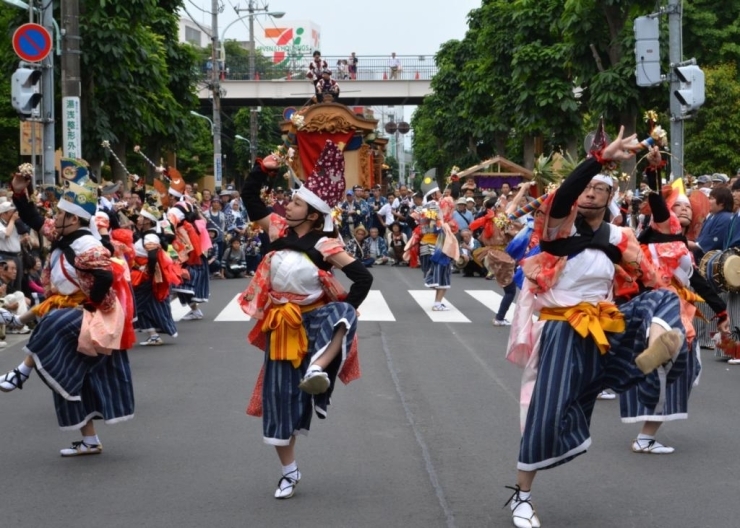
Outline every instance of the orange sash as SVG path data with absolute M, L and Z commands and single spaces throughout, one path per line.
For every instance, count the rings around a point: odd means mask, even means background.
M 302 314 L 324 305 L 325 301 L 320 301 L 303 307 L 291 302 L 277 305 L 273 304 L 266 313 L 260 330 L 265 333 L 270 333 L 270 360 L 287 360 L 292 362 L 295 369 L 299 367 L 308 350 L 308 340 L 302 320 Z
M 613 303 L 601 302 L 596 305 L 584 302 L 572 307 L 560 308 L 542 308 L 540 314 L 540 320 L 546 320 L 567 321 L 580 336 L 585 338 L 589 333 L 596 343 L 602 355 L 608 351 L 609 345 L 605 332 L 619 333 L 624 332 L 626 327 L 623 315 Z

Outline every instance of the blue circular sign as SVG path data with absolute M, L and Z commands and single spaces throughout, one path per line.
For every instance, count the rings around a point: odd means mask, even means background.
M 289 107 L 284 109 L 283 116 L 285 120 L 290 120 L 293 114 L 297 111 L 295 107 Z
M 28 23 L 19 27 L 14 33 L 12 41 L 14 50 L 21 59 L 28 62 L 39 62 L 44 60 L 50 54 L 52 47 L 52 39 L 47 29 L 38 24 Z

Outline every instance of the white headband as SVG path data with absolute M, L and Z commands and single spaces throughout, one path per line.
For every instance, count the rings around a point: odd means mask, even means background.
M 324 215 L 324 221 L 323 232 L 332 232 L 334 229 L 333 219 L 331 213 L 331 208 L 328 204 L 309 189 L 305 185 L 301 185 L 298 189 L 293 192 L 293 196 L 297 196 L 316 209 L 320 213 Z
M 675 203 L 683 203 L 690 204 L 690 201 L 688 197 L 684 194 L 679 194 L 675 201 Z
M 602 174 L 598 174 L 591 179 L 602 182 L 606 184 L 610 187 L 614 187 L 614 183 L 612 177 L 607 175 Z

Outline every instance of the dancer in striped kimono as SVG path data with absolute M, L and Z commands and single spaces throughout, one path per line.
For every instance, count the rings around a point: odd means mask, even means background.
M 676 292 L 681 300 L 681 313 L 689 347 L 685 369 L 679 378 L 672 383 L 667 383 L 666 369 L 660 366 L 642 383 L 659 384 L 661 397 L 656 405 L 646 405 L 639 397 L 640 386 L 636 386 L 620 395 L 620 414 L 623 423 L 643 423 L 641 430 L 631 446 L 633 452 L 652 454 L 669 454 L 674 452 L 674 448 L 656 441 L 656 433 L 664 422 L 688 418 L 688 402 L 693 386 L 697 383 L 701 369 L 700 349 L 693 322 L 697 311 L 696 304 L 699 298 L 689 288 L 693 289 L 713 311 L 720 331 L 728 332 L 730 327 L 726 304 L 697 269 L 687 245 L 686 233 L 693 230 L 694 222 L 700 222 L 702 218 L 695 218 L 693 213 L 708 209 L 708 198 L 701 192 L 692 193 L 691 200 L 678 188 L 667 186 L 661 190 L 659 169 L 663 165 L 657 145 L 647 156 L 651 166 L 646 172 L 646 179 L 652 191 L 648 196 L 652 220 L 650 225 L 640 235 L 639 240 L 645 256 L 659 272 L 657 287 L 670 289 Z
M 283 470 L 274 494 L 275 499 L 290 499 L 301 477 L 295 454 L 296 436 L 308 434 L 313 410 L 319 418 L 325 418 L 337 377 L 346 383 L 360 376 L 356 345 L 357 310 L 372 286 L 372 275 L 361 263 L 346 253 L 332 218 L 332 208 L 342 197 L 344 190 L 344 161 L 342 151 L 328 140 L 315 169 L 295 193 L 287 206 L 285 218 L 270 212 L 260 197 L 260 191 L 279 167 L 279 159 L 272 155 L 258 160 L 243 187 L 242 198 L 250 218 L 269 234 L 272 251 L 263 258 L 241 301 L 242 307 L 257 322 L 249 335 L 250 342 L 265 351 L 263 369 L 246 413 L 263 418 L 263 436 L 265 443 L 275 446 Z M 349 292 L 345 292 L 330 270 L 337 267 L 353 282 Z
M 86 179 L 86 171 L 66 171 L 63 163 L 63 176 L 74 175 L 74 181 L 67 181 L 53 219 L 44 220 L 25 191 L 32 179 L 17 174 L 12 181 L 13 199 L 22 220 L 32 228 L 43 233 L 53 241 L 48 265 L 43 271 L 42 280 L 46 293 L 46 300 L 33 308 L 24 316 L 40 318 L 24 349 L 28 356 L 18 367 L 0 377 L 0 390 L 7 392 L 23 388 L 34 368 L 52 391 L 58 422 L 62 430 L 79 430 L 83 438 L 60 452 L 65 457 L 102 453 L 102 444 L 96 433 L 93 420 L 102 419 L 107 423 L 118 423 L 132 418 L 134 413 L 134 399 L 131 375 L 126 349 L 133 344 L 133 304 L 124 266 L 110 258 L 110 253 L 90 231 L 90 222 L 96 210 L 97 186 Z
M 137 220 L 138 238 L 134 245 L 135 258 L 131 273 L 137 311 L 137 329 L 149 333 L 149 338 L 140 344 L 144 346 L 158 346 L 163 344 L 160 333 L 177 337 L 177 329 L 173 318 L 169 299 L 170 287 L 179 285 L 181 280 L 166 250 L 167 244 L 160 235 L 159 223 L 161 214 L 155 205 L 145 204 L 140 211 Z
M 517 481 L 510 501 L 513 524 L 521 528 L 540 527 L 540 521 L 532 504 L 531 489 L 537 471 L 561 465 L 586 452 L 591 443 L 589 425 L 597 395 L 606 387 L 620 393 L 644 379 L 645 374 L 670 361 L 677 362 L 669 372 L 669 381 L 681 373 L 681 357 L 685 358 L 686 348 L 677 295 L 669 290 L 655 290 L 638 295 L 618 309 L 612 300 L 615 292 L 636 287 L 634 277 L 640 277 L 645 284 L 655 284 L 654 271 L 645 260 L 632 231 L 603 222 L 614 184 L 610 176 L 600 174 L 604 163 L 629 159 L 639 147 L 634 136 L 624 138 L 621 130 L 616 140 L 579 165 L 545 203 L 536 221 L 535 233 L 539 236 L 542 253 L 524 260 L 521 266 L 526 277 L 515 313 L 509 340 L 508 360 L 525 367 L 521 395 L 523 429 L 517 467 Z M 659 397 L 659 386 L 644 384 L 639 395 L 642 401 L 655 404 Z M 535 312 L 541 313 L 538 322 L 532 320 Z

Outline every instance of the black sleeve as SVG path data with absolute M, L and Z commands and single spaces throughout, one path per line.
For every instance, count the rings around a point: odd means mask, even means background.
M 594 158 L 588 158 L 577 166 L 573 171 L 563 182 L 557 191 L 550 210 L 550 217 L 558 219 L 567 217 L 570 213 L 573 205 L 595 175 L 600 173 L 602 165 Z
M 660 191 L 661 186 L 659 182 L 660 178 L 660 172 L 657 168 L 651 167 L 647 167 L 644 173 L 645 180 L 651 190 L 656 191 Z
M 113 255 L 115 251 L 115 249 L 110 240 L 110 235 L 101 235 L 101 244 Z
M 113 271 L 97 269 L 92 270 L 82 270 L 90 274 L 95 278 L 90 293 L 90 299 L 93 303 L 97 304 L 101 303 L 112 286 L 113 280 Z
M 656 223 L 661 223 L 667 221 L 671 215 L 664 198 L 659 192 L 655 193 L 650 193 L 648 200 L 650 206 L 653 219 Z
M 696 267 L 694 267 L 694 271 L 690 279 L 690 286 L 694 289 L 696 293 L 700 295 L 718 317 L 720 322 L 727 318 L 726 309 L 726 304 L 716 292 L 712 288 L 704 276 L 701 275 Z
M 370 290 L 373 282 L 373 276 L 365 266 L 357 260 L 354 261 L 340 269 L 352 281 L 352 285 L 345 300 L 356 309 L 362 304 Z
M 158 254 L 159 248 L 147 251 L 147 270 L 149 275 L 152 276 L 154 275 L 156 265 L 158 262 Z
M 26 225 L 32 229 L 40 232 L 44 223 L 44 219 L 38 211 L 34 203 L 29 201 L 27 195 L 19 195 L 13 194 L 13 201 L 20 218 Z
M 250 221 L 257 221 L 268 216 L 270 212 L 267 206 L 262 200 L 260 195 L 262 188 L 266 183 L 267 175 L 256 167 L 250 173 L 245 182 L 241 192 L 241 197 L 247 212 Z

